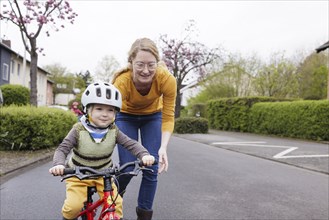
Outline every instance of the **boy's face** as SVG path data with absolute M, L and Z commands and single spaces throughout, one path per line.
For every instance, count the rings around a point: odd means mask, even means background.
M 94 104 L 89 115 L 90 115 L 92 123 L 96 125 L 97 127 L 104 128 L 108 127 L 114 120 L 116 111 L 114 107 L 112 106 L 101 104 Z

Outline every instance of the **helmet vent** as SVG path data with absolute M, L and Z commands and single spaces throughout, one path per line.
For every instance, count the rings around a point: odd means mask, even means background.
M 96 90 L 96 95 L 97 97 L 101 97 L 101 90 L 102 89 L 98 88 Z
M 90 92 L 88 89 L 85 93 L 87 97 L 90 93 Z
M 120 99 L 119 98 L 119 94 L 116 90 L 115 99 L 116 100 Z
M 110 89 L 106 89 L 106 97 L 107 99 L 111 99 L 111 90 Z

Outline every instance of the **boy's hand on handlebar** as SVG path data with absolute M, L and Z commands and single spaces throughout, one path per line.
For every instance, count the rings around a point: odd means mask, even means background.
M 145 166 L 149 166 L 153 165 L 154 161 L 155 163 L 155 158 L 151 155 L 146 155 L 142 157 L 142 161 Z
M 61 177 L 64 173 L 65 166 L 61 165 L 57 165 L 49 169 L 49 173 L 54 174 L 52 175 L 58 176 L 59 174 Z

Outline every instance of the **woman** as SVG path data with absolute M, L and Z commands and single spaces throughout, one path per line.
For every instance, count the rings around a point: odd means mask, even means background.
M 136 207 L 137 219 L 151 219 L 153 214 L 152 208 L 157 186 L 157 175 L 163 171 L 167 171 L 168 165 L 167 146 L 174 128 L 174 115 L 177 86 L 175 77 L 170 73 L 163 62 L 160 62 L 160 58 L 158 50 L 154 42 L 147 38 L 142 38 L 136 40 L 132 45 L 128 55 L 128 66 L 124 69 L 116 73 L 113 79 L 113 84 L 121 91 L 123 104 L 121 111 L 117 116 L 116 121 L 116 125 L 127 135 L 131 138 L 137 140 L 139 136 L 143 146 L 158 160 L 159 164 L 152 167 L 155 172 L 144 171 L 138 197 L 138 206 Z M 120 164 L 135 160 L 135 157 L 121 146 L 119 144 L 118 148 Z M 123 197 L 123 195 L 131 177 L 120 177 L 119 181 L 120 193 Z

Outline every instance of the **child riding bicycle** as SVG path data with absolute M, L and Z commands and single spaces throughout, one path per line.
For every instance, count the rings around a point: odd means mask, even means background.
M 114 124 L 116 112 L 120 111 L 122 104 L 121 94 L 117 88 L 109 83 L 100 82 L 90 84 L 83 93 L 81 100 L 85 114 L 78 123 L 77 122 L 56 150 L 53 159 L 53 167 L 48 170 L 52 175 L 63 175 L 64 169 L 67 166 L 72 168 L 76 166 L 81 166 L 90 167 L 96 169 L 104 169 L 112 166 L 112 154 L 116 144 L 121 144 L 134 155 L 142 161 L 144 165 L 150 166 L 154 163 L 154 159 L 144 147 L 135 140 L 131 139 L 118 129 L 118 127 Z M 62 210 L 63 219 L 75 219 L 83 207 L 83 203 L 86 199 L 87 186 L 96 186 L 99 196 L 103 196 L 103 178 L 84 180 L 80 180 L 76 178 L 71 178 L 66 180 L 66 198 Z M 118 195 L 116 202 L 116 212 L 122 219 L 122 198 Z M 117 196 L 117 190 L 116 185 L 112 182 L 112 187 L 114 188 L 115 196 Z

